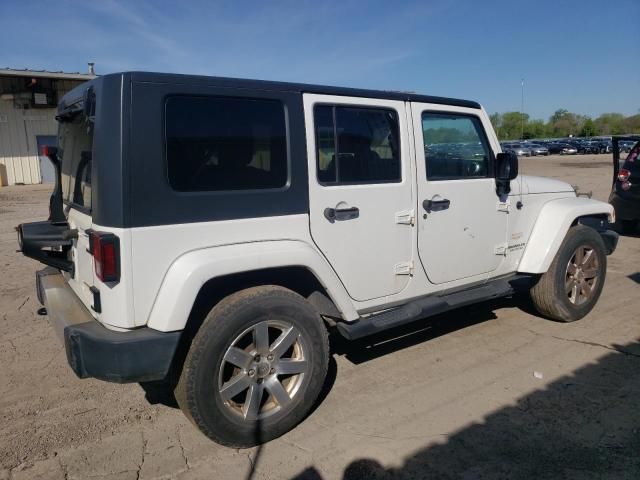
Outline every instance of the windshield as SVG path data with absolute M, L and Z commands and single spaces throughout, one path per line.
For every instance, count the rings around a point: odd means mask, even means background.
M 60 122 L 58 138 L 58 152 L 61 162 L 61 179 L 64 204 L 75 206 L 87 211 L 91 210 L 91 162 L 93 138 L 93 123 L 86 118 L 81 112 L 69 118 L 65 118 Z

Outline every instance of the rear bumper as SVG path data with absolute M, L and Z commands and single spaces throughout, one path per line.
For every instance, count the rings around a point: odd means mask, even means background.
M 160 380 L 166 378 L 180 338 L 180 332 L 160 332 L 146 327 L 123 332 L 109 330 L 96 321 L 65 281 L 58 271 L 49 267 L 36 273 L 36 282 L 38 298 L 46 308 L 51 323 L 59 339 L 64 344 L 68 363 L 79 378 L 95 378 L 111 382 L 124 383 Z

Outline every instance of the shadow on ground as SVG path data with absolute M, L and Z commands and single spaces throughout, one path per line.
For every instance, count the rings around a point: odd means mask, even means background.
M 605 354 L 598 362 L 589 364 L 535 392 L 520 398 L 515 405 L 505 407 L 489 415 L 480 423 L 475 423 L 449 436 L 446 443 L 428 447 L 407 458 L 401 467 L 387 469 L 372 458 L 362 458 L 351 463 L 344 471 L 343 480 L 370 479 L 441 479 L 454 478 L 477 479 L 527 478 L 546 479 L 569 478 L 640 478 L 640 342 L 636 341 L 625 345 L 613 345 L 614 352 Z M 297 480 L 323 478 L 315 468 L 310 468 L 293 478 Z

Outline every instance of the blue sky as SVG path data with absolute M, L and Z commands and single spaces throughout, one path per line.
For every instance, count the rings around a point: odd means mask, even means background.
M 489 112 L 520 109 L 521 78 L 525 78 L 525 110 L 534 118 L 548 118 L 557 107 L 592 116 L 611 111 L 633 114 L 640 112 L 640 0 L 508 1 L 497 0 L 363 1 L 195 1 L 53 1 L 3 0 L 0 4 L 0 67 L 85 71 L 87 61 L 95 61 L 98 74 L 133 69 L 254 78 L 409 91 L 479 100 Z

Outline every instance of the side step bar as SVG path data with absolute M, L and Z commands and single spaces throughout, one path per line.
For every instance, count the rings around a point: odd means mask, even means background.
M 377 333 L 412 322 L 416 320 L 439 314 L 456 308 L 483 301 L 508 296 L 514 293 L 515 289 L 512 284 L 520 276 L 509 276 L 511 277 L 494 280 L 487 283 L 449 293 L 444 292 L 435 294 L 412 301 L 399 307 L 363 318 L 351 323 L 341 322 L 337 324 L 338 331 L 347 339 L 353 340 Z

